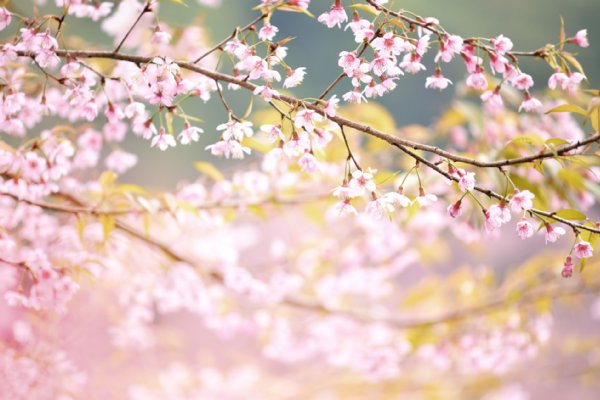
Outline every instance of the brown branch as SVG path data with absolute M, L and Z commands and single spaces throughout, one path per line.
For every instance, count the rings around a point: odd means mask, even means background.
M 23 199 L 11 193 L 0 193 L 0 196 L 7 196 L 19 202 L 42 208 L 48 210 L 61 213 L 76 214 L 85 214 L 97 216 L 103 215 L 108 216 L 122 216 L 149 213 L 147 209 L 105 209 L 97 208 L 81 205 L 76 206 L 39 200 Z M 204 204 L 194 207 L 197 210 L 236 209 L 241 209 L 251 207 L 258 207 L 270 205 L 278 206 L 299 205 L 314 201 L 320 201 L 328 199 L 331 195 L 330 193 L 321 193 L 312 195 L 281 198 L 275 196 L 248 202 L 240 200 L 225 202 L 214 202 Z M 161 207 L 155 211 L 158 213 L 172 212 L 173 210 L 165 207 Z M 65 197 L 62 193 L 57 197 Z
M 0 262 L 3 263 L 10 265 L 18 269 L 22 269 L 23 270 L 30 276 L 33 281 L 37 282 L 37 277 L 33 270 L 27 263 L 23 262 L 10 261 L 0 257 Z
M 535 215 L 546 217 L 569 226 L 574 230 L 583 230 L 600 234 L 600 229 L 587 226 L 559 217 L 555 213 L 536 209 L 531 209 L 528 211 Z M 460 179 L 443 170 L 437 165 L 416 153 L 401 145 L 394 145 L 416 160 L 426 165 L 433 170 L 450 180 L 457 182 Z M 486 189 L 476 185 L 473 189 L 491 198 L 494 198 L 501 201 L 508 202 L 508 198 L 492 191 L 493 190 Z
M 554 152 L 549 151 L 527 156 L 487 162 L 455 154 L 444 150 L 436 146 L 424 144 L 389 134 L 360 123 L 339 116 L 331 117 L 327 116 L 323 108 L 317 105 L 305 103 L 294 97 L 283 95 L 276 95 L 272 97 L 293 106 L 300 104 L 341 125 L 352 128 L 387 142 L 392 145 L 397 145 L 436 154 L 451 161 L 467 164 L 482 168 L 494 168 L 527 163 L 564 154 L 575 149 L 600 140 L 600 133 L 595 134 L 584 140 L 568 145 L 562 146 Z M 139 65 L 150 62 L 153 57 L 130 55 L 105 51 L 58 50 L 56 54 L 61 57 L 88 58 L 98 58 L 128 61 Z M 256 85 L 230 75 L 206 69 L 185 61 L 175 61 L 181 68 L 201 74 L 215 80 L 232 83 L 251 91 L 255 89 Z M 34 54 L 30 52 L 18 51 L 17 55 L 30 57 Z
M 355 158 L 352 152 L 346 135 L 344 131 L 343 125 L 340 125 L 341 134 L 348 153 L 347 160 L 352 160 L 354 164 L 357 169 L 362 170 L 362 169 Z

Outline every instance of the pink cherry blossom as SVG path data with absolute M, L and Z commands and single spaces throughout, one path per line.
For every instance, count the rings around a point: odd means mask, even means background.
M 431 76 L 426 79 L 426 83 L 425 86 L 426 88 L 437 89 L 442 90 L 447 88 L 449 84 L 453 83 L 448 79 L 444 77 L 439 69 L 437 69 L 435 73 Z
M 466 81 L 467 86 L 471 87 L 478 90 L 483 90 L 487 89 L 488 85 L 487 79 L 486 79 L 482 68 L 477 66 L 475 72 L 469 75 Z
M 349 199 L 345 199 L 335 204 L 332 208 L 328 214 L 334 217 L 343 217 L 351 215 L 358 215 L 357 211 L 351 204 Z
M 453 59 L 455 55 L 460 53 L 462 49 L 463 43 L 463 39 L 456 35 L 449 35 L 445 40 L 441 42 L 439 51 L 434 60 L 437 62 L 441 59 L 444 62 L 448 63 Z
M 304 152 L 306 153 L 299 158 L 298 163 L 303 172 L 312 173 L 318 170 L 319 166 L 319 164 L 317 160 L 314 156 L 314 155 L 308 152 Z
M 328 117 L 335 117 L 336 115 L 336 109 L 338 105 L 339 101 L 339 100 L 336 95 L 334 95 L 329 98 L 325 104 L 325 108 L 324 109 Z
M 524 190 L 522 191 L 517 191 L 510 200 L 509 204 L 513 212 L 518 212 L 525 211 L 529 210 L 533 208 L 533 200 L 536 196 L 528 190 Z
M 168 44 L 171 40 L 172 39 L 172 35 L 168 32 L 161 29 L 160 26 L 157 26 L 151 39 L 151 43 L 158 45 L 164 45 Z
M 532 87 L 534 83 L 532 77 L 529 75 L 524 73 L 520 73 L 512 79 L 511 80 L 512 83 L 517 89 L 522 90 L 526 90 Z
M 573 250 L 575 257 L 580 258 L 578 259 L 588 258 L 593 256 L 593 249 L 589 242 L 584 241 L 580 241 L 574 245 Z
M 306 72 L 304 67 L 300 67 L 293 70 L 290 69 L 288 72 L 288 76 L 285 80 L 283 84 L 284 89 L 285 88 L 292 88 L 297 86 L 301 84 L 305 76 Z
M 420 188 L 419 191 L 419 195 L 415 200 L 417 204 L 421 207 L 426 207 L 436 202 L 438 199 L 436 195 L 429 193 L 426 194 L 422 188 Z
M 5 29 L 9 24 L 10 26 L 11 18 L 12 18 L 10 13 L 8 12 L 6 8 L 2 7 L 0 7 L 0 31 Z
M 493 46 L 496 51 L 499 55 L 503 55 L 508 52 L 513 48 L 513 42 L 508 38 L 503 35 L 500 35 L 495 38 L 491 40 Z
M 526 93 L 523 101 L 519 107 L 519 111 L 523 110 L 527 112 L 535 112 L 540 111 L 543 106 L 541 101 L 532 96 L 528 93 Z
M 563 278 L 568 278 L 572 276 L 574 270 L 574 266 L 571 257 L 567 257 L 565 261 L 562 269 L 561 274 Z
M 535 232 L 533 225 L 528 221 L 526 220 L 522 220 L 517 223 L 516 229 L 518 236 L 522 239 L 526 239 L 532 237 Z
M 165 129 L 162 126 L 159 130 L 158 134 L 153 137 L 151 141 L 151 147 L 157 146 L 161 151 L 165 151 L 170 147 L 176 147 L 176 142 L 175 138 L 171 135 L 166 133 Z
M 389 192 L 383 195 L 382 199 L 390 204 L 395 207 L 399 207 L 404 208 L 409 207 L 413 202 L 406 196 L 398 191 L 393 192 Z
M 278 91 L 273 89 L 268 85 L 264 86 L 257 86 L 253 92 L 254 95 L 257 95 L 267 102 L 270 102 L 273 98 L 274 96 L 278 97 L 280 95 Z
M 562 236 L 567 232 L 561 227 L 553 227 L 553 226 L 549 224 L 545 224 L 546 234 L 545 232 L 545 237 L 546 243 L 550 242 L 552 243 L 557 241 L 560 237 L 561 236 Z
M 573 38 L 568 39 L 568 41 L 574 43 L 579 46 L 585 48 L 585 47 L 589 47 L 589 43 L 587 33 L 587 29 L 582 29 L 584 30 L 579 30 Z
M 275 36 L 279 30 L 277 27 L 269 23 L 265 23 L 261 29 L 259 31 L 259 39 L 262 40 L 267 41 L 271 41 Z
M 458 201 L 448 206 L 447 211 L 448 213 L 452 218 L 456 218 L 461 215 L 462 211 L 462 200 L 458 200 Z
M 393 213 L 394 209 L 393 205 L 389 203 L 386 199 L 382 197 L 378 197 L 368 202 L 365 208 L 365 212 L 375 219 L 382 219 L 388 217 Z
M 282 131 L 281 130 L 281 125 L 275 125 L 265 124 L 260 127 L 260 130 L 264 132 L 268 135 L 270 141 L 273 142 L 280 141 L 285 141 L 286 139 Z
M 485 92 L 480 96 L 482 101 L 486 102 L 488 104 L 495 110 L 501 109 L 505 106 L 502 98 L 500 94 L 500 87 L 498 86 L 493 90 L 489 90 Z
M 329 11 L 322 14 L 318 17 L 318 21 L 323 24 L 330 28 L 336 26 L 340 27 L 342 23 L 348 21 L 348 17 L 340 1 L 336 0 L 336 2 Z
M 125 172 L 137 164 L 138 160 L 137 155 L 120 150 L 117 149 L 112 152 L 106 157 L 105 162 L 105 166 L 109 169 L 117 173 L 121 174 Z
M 184 126 L 184 128 L 178 136 L 178 138 L 181 144 L 186 145 L 199 140 L 200 134 L 204 132 L 201 128 L 193 126 L 187 123 Z
M 312 110 L 304 108 L 296 113 L 294 120 L 294 126 L 299 129 L 302 128 L 309 132 L 313 132 L 315 128 L 315 124 L 323 120 L 323 117 Z
M 225 139 L 218 142 L 208 146 L 204 149 L 210 150 L 212 155 L 219 156 L 225 156 L 225 158 L 241 159 L 244 158 L 244 154 L 250 154 L 251 152 L 250 148 L 243 146 L 238 142 L 234 140 L 225 140 Z
M 564 90 L 566 89 L 569 83 L 569 78 L 566 74 L 559 70 L 555 70 L 555 71 L 551 76 L 548 81 L 548 87 L 551 89 L 561 88 Z
M 218 125 L 216 129 L 219 131 L 223 131 L 222 135 L 224 140 L 228 140 L 233 139 L 240 142 L 245 138 L 243 137 L 249 137 L 253 135 L 252 125 L 254 125 L 249 121 L 242 121 L 232 120 L 226 123 Z
M 349 194 L 348 192 L 349 197 L 354 197 L 363 196 L 368 193 L 374 192 L 376 189 L 376 185 L 374 181 L 374 174 L 376 171 L 370 169 L 366 171 L 357 170 L 352 173 L 352 179 L 350 180 L 348 185 L 350 189 Z
M 416 53 L 408 53 L 404 55 L 403 60 L 400 64 L 400 68 L 404 70 L 409 73 L 415 74 L 421 71 L 426 70 L 426 67 L 420 62 L 421 56 Z
M 371 43 L 373 47 L 377 52 L 387 56 L 392 55 L 396 56 L 401 54 L 403 52 L 410 50 L 410 44 L 400 37 L 396 35 L 392 32 L 387 32 L 383 36 L 375 38 Z
M 461 177 L 459 178 L 458 185 L 462 192 L 469 192 L 474 190 L 475 184 L 475 173 L 471 172 L 466 172 L 468 173 L 463 173 Z

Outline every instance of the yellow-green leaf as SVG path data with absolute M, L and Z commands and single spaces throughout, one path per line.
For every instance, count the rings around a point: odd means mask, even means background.
M 558 217 L 569 220 L 584 220 L 586 219 L 586 215 L 581 212 L 577 210 L 571 209 L 564 209 L 557 211 L 555 215 Z
M 159 0 L 159 2 L 169 2 L 174 3 L 180 5 L 186 6 L 187 7 L 185 0 Z
M 113 184 L 116 180 L 118 176 L 112 171 L 106 171 L 101 174 L 99 181 L 100 185 L 104 188 L 106 188 Z
M 267 219 L 267 215 L 263 207 L 261 206 L 256 205 L 252 205 L 248 207 L 248 211 L 249 211 L 257 216 L 262 219 L 265 220 Z
M 242 118 L 244 119 L 248 118 L 248 117 L 252 112 L 253 104 L 254 100 L 254 96 L 252 97 L 251 97 L 247 108 Z
M 577 59 L 571 54 L 566 52 L 563 52 L 559 54 L 574 67 L 583 75 L 585 75 L 585 73 L 581 65 Z
M 560 27 L 559 44 L 560 42 L 559 49 L 561 49 L 562 50 L 564 46 L 566 37 L 565 33 L 564 24 L 564 19 L 562 15 L 560 17 Z
M 559 170 L 557 175 L 559 179 L 567 185 L 573 188 L 581 190 L 585 190 L 585 186 L 581 174 L 572 170 L 567 169 L 563 169 Z
M 597 98 L 593 99 L 590 105 L 589 111 L 587 115 L 589 116 L 592 126 L 595 132 L 600 132 L 600 98 Z
M 173 115 L 171 112 L 167 112 L 165 115 L 167 131 L 170 135 L 174 135 L 173 122 Z
M 262 142 L 253 137 L 245 137 L 243 140 L 242 145 L 250 148 L 261 153 L 267 153 L 272 147 L 272 145 L 267 143 Z
M 533 133 L 527 133 L 518 136 L 511 140 L 511 143 L 520 144 L 525 144 L 535 146 L 541 146 L 544 144 L 544 140 L 538 135 Z
M 561 138 L 552 138 L 545 141 L 545 143 L 546 145 L 556 147 L 569 143 L 570 142 L 566 140 Z
M 309 11 L 300 7 L 291 5 L 282 5 L 278 7 L 278 10 L 284 11 L 288 11 L 293 12 L 302 13 L 314 19 L 314 15 Z
M 214 180 L 218 182 L 223 180 L 225 178 L 222 174 L 215 166 L 208 162 L 199 161 L 194 163 L 194 167 L 200 172 L 208 176 Z
M 379 15 L 379 11 L 373 7 L 369 5 L 365 4 L 354 4 L 350 6 L 352 7 L 352 8 L 361 10 L 372 14 L 376 16 Z
M 559 112 L 568 112 L 575 113 L 579 114 L 583 116 L 587 116 L 587 115 L 586 111 L 582 108 L 576 105 L 572 104 L 564 104 L 553 108 L 545 113 L 546 114 L 554 113 Z
M 147 194 L 147 191 L 142 187 L 138 185 L 132 184 L 121 184 L 117 186 L 117 190 L 123 193 L 130 193 L 143 195 Z
M 85 216 L 79 215 L 77 215 L 76 222 L 76 227 L 81 244 L 82 243 L 84 243 L 84 239 L 85 235 L 84 235 L 86 223 Z
M 103 230 L 104 240 L 105 241 L 109 238 L 110 234 L 113 230 L 115 226 L 115 219 L 113 215 L 104 214 L 100 214 L 102 215 L 99 215 L 99 221 L 102 226 Z

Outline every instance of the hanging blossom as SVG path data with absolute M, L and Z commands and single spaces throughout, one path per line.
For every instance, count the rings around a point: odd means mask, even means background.
M 576 243 L 573 249 L 574 256 L 580 259 L 592 257 L 593 255 L 593 249 L 589 242 L 583 241 L 579 241 L 581 242 Z
M 325 25 L 329 28 L 333 28 L 334 26 L 341 27 L 341 23 L 348 21 L 348 17 L 342 5 L 340 0 L 336 0 L 334 4 L 330 9 L 330 10 L 322 14 L 318 18 L 319 22 Z

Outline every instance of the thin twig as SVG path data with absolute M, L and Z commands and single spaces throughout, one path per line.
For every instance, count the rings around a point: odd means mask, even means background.
M 213 47 L 193 61 L 194 65 L 199 62 L 206 57 L 216 51 L 222 49 L 222 46 L 234 38 L 240 33 L 242 33 L 252 28 L 254 25 L 267 16 L 267 14 L 261 14 L 261 15 L 248 24 L 242 28 L 236 27 L 232 34 L 218 43 Z
M 139 14 L 137 18 L 129 29 L 125 36 L 122 39 L 118 45 L 113 51 L 113 53 L 118 53 L 118 52 L 121 48 L 133 30 L 139 22 L 145 13 L 146 13 L 152 10 L 151 9 L 150 2 L 147 2 L 144 6 L 140 14 Z

